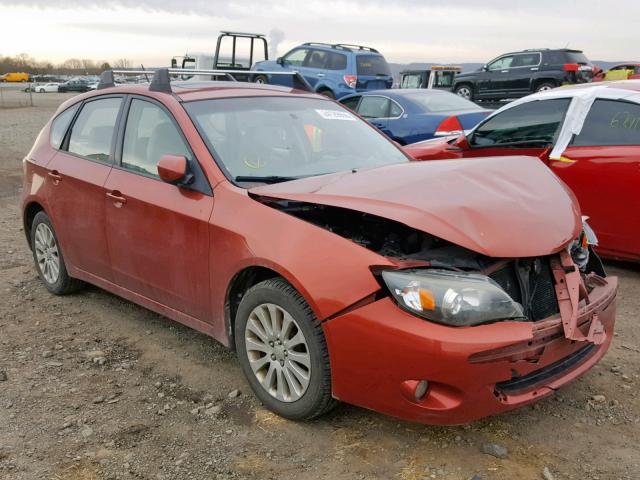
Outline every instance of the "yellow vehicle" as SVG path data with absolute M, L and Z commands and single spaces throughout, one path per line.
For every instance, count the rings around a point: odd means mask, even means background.
M 28 82 L 30 78 L 30 74 L 23 72 L 11 72 L 0 76 L 0 81 L 5 82 Z

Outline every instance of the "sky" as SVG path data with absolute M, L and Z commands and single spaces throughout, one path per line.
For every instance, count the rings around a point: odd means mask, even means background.
M 112 61 L 121 57 L 148 66 L 168 66 L 171 57 L 189 52 L 213 52 L 219 29 L 263 33 L 271 40 L 272 56 L 281 55 L 296 45 L 308 41 L 364 44 L 378 49 L 391 62 L 405 63 L 414 62 L 485 62 L 502 53 L 528 48 L 569 47 L 582 49 L 591 60 L 640 60 L 637 23 L 640 18 L 640 1 L 620 0 L 611 3 L 601 0 L 480 0 L 445 1 L 441 0 L 310 0 L 298 1 L 252 0 L 219 2 L 215 0 L 122 0 L 118 1 L 64 0 L 0 0 L 0 55 L 28 54 L 38 59 L 56 63 L 72 57 Z

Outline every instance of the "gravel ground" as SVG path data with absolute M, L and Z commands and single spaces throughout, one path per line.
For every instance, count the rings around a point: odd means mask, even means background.
M 21 226 L 18 204 L 22 160 L 43 124 L 67 94 L 34 94 L 35 107 L 0 110 L 0 478 L 15 479 L 298 479 L 512 479 L 640 479 L 640 396 L 640 336 L 638 329 L 640 266 L 608 263 L 610 273 L 620 276 L 617 332 L 610 353 L 589 374 L 537 404 L 508 414 L 459 427 L 430 427 L 403 422 L 344 404 L 319 421 L 295 424 L 266 412 L 250 393 L 233 354 L 209 338 L 94 287 L 64 298 L 48 294 L 37 278 Z

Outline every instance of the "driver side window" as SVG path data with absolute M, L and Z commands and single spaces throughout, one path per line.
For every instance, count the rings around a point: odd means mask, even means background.
M 509 109 L 492 117 L 475 129 L 470 139 L 470 143 L 473 147 L 510 146 L 518 145 L 527 146 L 535 145 L 543 146 L 553 143 L 562 123 L 571 100 L 567 98 L 528 102 Z
M 501 70 L 510 68 L 514 59 L 514 56 L 505 56 L 493 62 L 488 65 L 488 70 L 492 71 L 497 70 Z
M 308 53 L 308 49 L 297 49 L 292 52 L 285 57 L 284 58 L 284 63 L 293 66 L 302 66 L 305 59 Z

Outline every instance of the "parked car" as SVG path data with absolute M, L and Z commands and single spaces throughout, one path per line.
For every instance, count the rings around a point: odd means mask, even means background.
M 470 100 L 499 100 L 509 98 L 519 98 L 535 92 L 545 91 L 565 84 L 586 83 L 591 82 L 593 75 L 593 65 L 580 50 L 562 49 L 535 49 L 505 54 L 498 57 L 485 65 L 475 72 L 463 73 L 456 76 L 453 91 L 459 95 Z
M 620 64 L 610 68 L 607 72 L 602 72 L 594 78 L 594 81 L 610 81 L 634 79 L 640 79 L 640 64 Z
M 445 136 L 471 129 L 491 112 L 475 104 L 452 93 L 439 90 L 411 89 L 393 89 L 350 95 L 342 98 L 340 102 L 366 119 L 397 143 L 404 145 L 440 136 Z
M 462 72 L 462 68 L 454 66 L 445 66 L 433 65 L 431 68 L 422 70 L 407 70 L 400 72 L 400 79 L 399 88 L 418 88 L 452 90 L 454 84 L 455 76 Z
M 263 71 L 297 71 L 306 79 L 316 92 L 329 97 L 339 99 L 352 93 L 391 88 L 393 81 L 392 73 L 384 57 L 376 49 L 357 45 L 313 43 L 305 43 L 293 49 L 275 61 L 269 61 L 257 62 L 252 70 Z M 285 84 L 285 80 L 272 78 L 268 75 L 254 75 L 252 79 L 257 83 L 270 83 Z
M 86 92 L 90 90 L 89 82 L 85 79 L 79 78 L 75 78 L 77 79 L 72 79 L 67 81 L 63 83 L 58 86 L 58 92 Z
M 601 255 L 611 258 L 640 261 L 640 215 L 640 197 L 637 192 L 640 187 L 640 81 L 632 81 L 569 87 L 533 95 L 507 105 L 479 124 L 470 134 L 440 139 L 407 147 L 407 153 L 419 160 L 492 156 L 528 155 L 538 157 L 571 188 L 578 198 L 583 212 L 588 215 L 599 240 L 598 250 Z
M 543 398 L 590 369 L 605 355 L 613 335 L 617 279 L 606 275 L 588 243 L 592 237 L 573 196 L 542 163 L 529 157 L 493 158 L 482 161 L 413 162 L 392 142 L 340 104 L 310 92 L 241 82 L 166 82 L 167 70 L 159 70 L 149 86 L 101 84 L 101 89 L 71 98 L 57 110 L 26 157 L 22 208 L 25 231 L 39 276 L 50 293 L 66 294 L 89 282 L 199 330 L 236 349 L 243 372 L 257 397 L 272 411 L 291 419 L 312 419 L 331 409 L 337 399 L 396 416 L 425 423 L 460 423 L 519 407 Z
M 10 72 L 0 76 L 0 82 L 28 82 L 30 79 L 30 74 L 23 72 Z
M 58 92 L 59 83 L 53 82 L 54 83 L 49 83 L 38 85 L 34 87 L 34 91 L 41 93 L 52 92 Z

